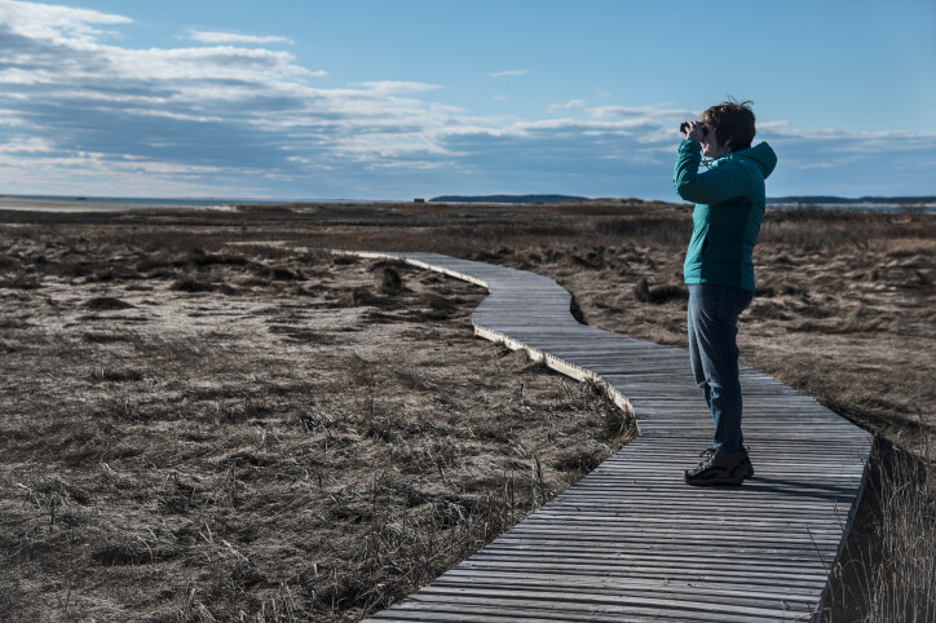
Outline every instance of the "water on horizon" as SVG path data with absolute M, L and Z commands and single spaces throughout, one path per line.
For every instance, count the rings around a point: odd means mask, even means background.
M 71 212 L 75 211 L 108 210 L 119 211 L 150 208 L 196 208 L 222 210 L 229 210 L 238 205 L 272 205 L 294 203 L 380 203 L 382 200 L 348 199 L 292 199 L 204 197 L 186 198 L 122 197 L 64 195 L 45 195 L 1 194 L 0 199 L 0 210 L 26 210 Z
M 297 203 L 371 204 L 376 203 L 398 203 L 406 200 L 344 199 L 232 198 L 203 198 L 108 197 L 104 196 L 0 194 L 0 210 L 58 212 L 127 211 L 149 209 L 182 209 L 231 210 L 238 205 L 271 205 Z M 768 207 L 774 209 L 794 209 L 811 208 L 853 210 L 873 212 L 900 212 L 909 210 L 925 213 L 936 213 L 936 203 L 926 203 L 916 204 L 909 208 L 906 203 L 864 202 L 857 201 L 834 203 L 771 202 L 768 198 Z

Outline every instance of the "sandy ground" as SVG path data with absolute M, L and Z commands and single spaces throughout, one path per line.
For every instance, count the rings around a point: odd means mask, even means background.
M 691 228 L 690 207 L 632 201 L 547 206 L 323 205 L 251 208 L 231 213 L 196 211 L 82 214 L 0 212 L 0 398 L 5 406 L 0 436 L 0 611 L 5 619 L 355 620 L 391 602 L 444 571 L 590 469 L 629 439 L 630 422 L 596 393 L 472 335 L 468 316 L 484 295 L 477 287 L 391 263 L 353 260 L 316 251 L 329 248 L 440 252 L 549 274 L 571 290 L 588 324 L 657 342 L 685 347 L 685 288 L 680 284 L 682 255 Z M 864 215 L 806 210 L 768 215 L 756 253 L 759 293 L 741 321 L 741 361 L 784 381 L 879 435 L 884 444 L 932 460 L 936 364 L 936 217 L 918 214 Z M 868 519 L 868 540 L 880 538 Z

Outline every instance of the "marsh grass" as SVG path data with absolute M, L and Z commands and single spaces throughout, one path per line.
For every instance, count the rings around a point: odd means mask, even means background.
M 109 311 L 129 309 L 135 308 L 136 306 L 114 297 L 95 297 L 83 303 L 84 307 L 94 310 Z
M 210 292 L 215 290 L 215 285 L 190 276 L 182 276 L 174 281 L 170 286 L 170 290 L 192 293 L 197 293 Z
M 922 449 L 918 456 L 879 440 L 872 459 L 864 501 L 846 546 L 842 560 L 837 567 L 830 586 L 830 604 L 825 618 L 834 621 L 899 622 L 936 622 L 936 473 L 931 463 L 921 460 L 929 451 Z
M 402 279 L 397 269 L 392 266 L 380 266 L 379 271 L 380 290 L 385 293 L 391 294 L 401 292 L 404 288 Z
M 189 250 L 175 240 L 166 248 L 135 249 L 107 230 L 62 246 L 40 266 L 19 267 L 47 277 L 50 285 L 42 295 L 19 293 L 4 317 L 4 420 L 0 422 L 4 468 L 0 476 L 3 529 L 0 533 L 0 608 L 14 619 L 300 620 L 313 621 L 357 620 L 431 581 L 570 484 L 624 443 L 630 433 L 624 417 L 590 386 L 570 383 L 517 354 L 474 339 L 467 317 L 483 296 L 476 288 L 395 263 L 371 263 L 260 244 L 222 248 L 188 236 Z M 60 270 L 63 255 L 80 255 L 93 267 L 99 254 L 118 269 L 108 281 Z M 3 239 L 0 247 L 29 247 L 20 239 Z M 134 306 L 135 324 L 126 324 L 124 304 Z M 223 298 L 218 291 L 230 282 L 237 288 Z
M 676 300 L 681 301 L 688 300 L 689 295 L 687 289 L 681 285 L 663 285 L 650 288 L 648 280 L 642 277 L 637 282 L 633 288 L 633 292 L 636 299 L 641 302 L 658 304 Z
M 592 387 L 572 383 L 513 353 L 473 339 L 467 317 L 483 296 L 475 288 L 395 263 L 331 254 L 329 249 L 432 251 L 532 270 L 553 277 L 573 293 L 576 314 L 590 325 L 665 344 L 685 346 L 685 299 L 678 290 L 692 207 L 633 201 L 533 207 L 451 206 L 315 206 L 213 217 L 205 214 L 122 217 L 123 222 L 80 223 L 63 216 L 37 216 L 46 222 L 0 229 L 0 285 L 3 289 L 3 394 L 0 559 L 0 609 L 12 619 L 354 620 L 385 606 L 433 579 L 598 464 L 630 436 L 628 421 Z M 768 213 L 755 255 L 760 291 L 741 321 L 742 361 L 795 387 L 920 459 L 928 454 L 917 442 L 933 431 L 936 226 L 931 214 L 865 215 L 805 210 Z M 868 597 L 852 619 L 887 619 L 906 606 L 905 617 L 931 617 L 924 586 L 909 579 L 910 572 L 925 580 L 930 546 L 878 534 L 864 581 L 844 580 L 846 588 Z M 867 494 L 856 527 L 918 536 L 928 530 L 912 518 L 932 518 L 932 498 L 903 500 L 915 491 L 897 479 L 896 496 Z M 124 311 L 104 316 L 81 305 L 95 297 L 111 297 L 137 306 L 132 324 Z M 171 288 L 185 279 L 214 288 L 199 293 Z M 274 279 L 278 268 L 303 279 Z
M 15 271 L 21 268 L 22 264 L 20 260 L 14 257 L 3 255 L 0 258 L 0 272 L 10 272 Z

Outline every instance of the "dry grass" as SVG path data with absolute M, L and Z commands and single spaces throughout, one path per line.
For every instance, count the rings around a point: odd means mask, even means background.
M 251 245 L 221 252 L 186 251 L 170 241 L 171 250 L 134 250 L 113 233 L 96 237 L 89 232 L 65 253 L 44 253 L 44 264 L 29 261 L 52 240 L 3 238 L 4 249 L 22 259 L 19 269 L 39 285 L 33 292 L 4 291 L 2 458 L 0 478 L 0 610 L 8 620 L 356 620 L 429 582 L 586 473 L 627 440 L 628 422 L 593 387 L 572 383 L 517 354 L 473 338 L 468 315 L 485 295 L 477 288 L 402 265 L 284 251 L 278 246 Z M 63 255 L 93 264 L 107 263 L 134 275 L 101 282 L 92 273 L 61 270 Z
M 936 483 L 932 465 L 912 454 L 880 441 L 875 451 L 864 502 L 846 546 L 845 555 L 833 574 L 826 621 L 909 622 L 936 622 Z
M 466 316 L 482 296 L 473 288 L 398 265 L 323 254 L 325 248 L 439 252 L 537 271 L 557 280 L 574 293 L 580 317 L 598 327 L 665 344 L 685 346 L 685 304 L 680 269 L 691 226 L 690 207 L 646 202 L 595 202 L 564 206 L 309 206 L 221 215 L 75 217 L 6 215 L 22 223 L 0 227 L 4 387 L 12 415 L 3 422 L 3 514 L 1 611 L 23 619 L 355 619 L 427 581 L 595 465 L 621 441 L 626 426 L 598 395 L 471 337 Z M 741 320 L 741 361 L 782 380 L 872 431 L 932 473 L 936 365 L 936 221 L 926 214 L 867 215 L 807 210 L 769 213 L 755 256 L 759 280 L 757 298 Z M 912 541 L 927 530 L 912 518 L 932 519 L 933 492 L 921 477 L 894 470 L 883 456 L 875 469 L 894 476 L 893 494 L 867 495 L 854 536 L 887 548 L 851 542 L 842 567 L 864 566 L 866 583 L 849 576 L 848 587 L 864 596 L 859 614 L 832 603 L 831 619 L 884 619 L 930 615 L 932 595 L 916 589 L 934 567 L 932 542 Z M 84 303 L 109 296 L 136 308 L 92 310 Z M 203 292 L 171 289 L 186 278 L 211 288 Z

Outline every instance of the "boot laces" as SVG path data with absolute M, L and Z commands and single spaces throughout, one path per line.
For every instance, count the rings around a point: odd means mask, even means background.
M 706 468 L 714 462 L 714 459 L 718 453 L 717 449 L 713 447 L 709 447 L 700 453 L 699 456 L 703 458 L 699 463 L 699 468 Z

